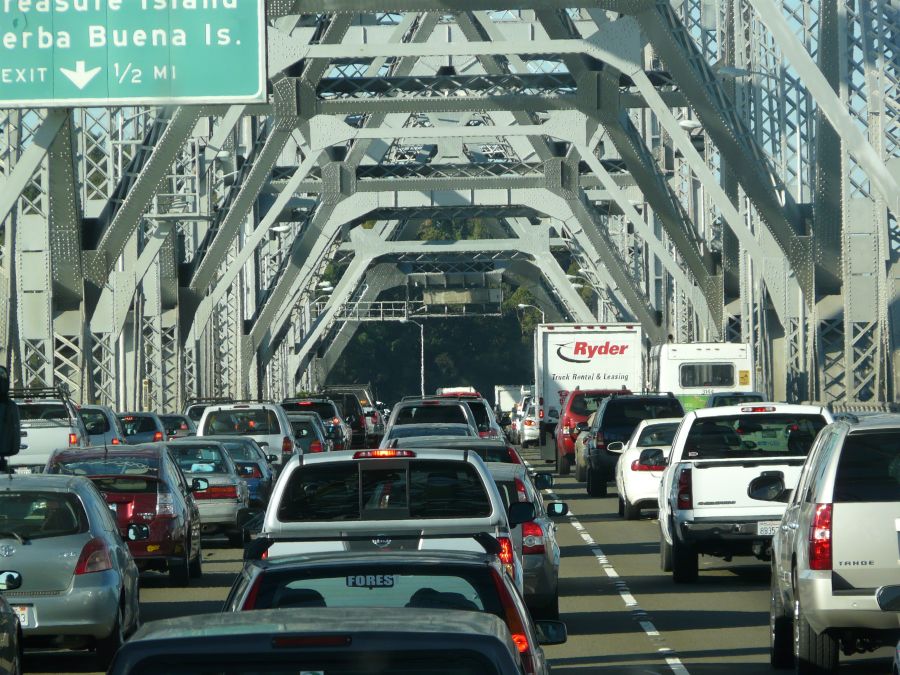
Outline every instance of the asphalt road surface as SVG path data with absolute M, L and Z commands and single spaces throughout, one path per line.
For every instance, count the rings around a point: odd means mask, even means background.
M 569 504 L 572 516 L 560 520 L 558 534 L 563 556 L 560 584 L 560 609 L 569 631 L 569 643 L 548 649 L 555 675 L 585 675 L 590 673 L 638 675 L 650 674 L 667 675 L 701 674 L 753 675 L 775 673 L 768 665 L 768 566 L 753 559 L 736 559 L 729 563 L 701 556 L 701 571 L 697 584 L 676 587 L 669 576 L 659 570 L 658 527 L 651 512 L 638 521 L 626 522 L 616 514 L 617 501 L 612 488 L 608 498 L 588 498 L 583 485 L 570 478 L 557 479 L 554 494 Z M 147 621 L 218 611 L 241 564 L 241 552 L 216 539 L 204 541 L 204 577 L 186 589 L 170 588 L 167 576 L 150 572 L 142 577 L 142 620 Z M 25 663 L 25 673 L 90 673 L 97 667 L 90 655 L 76 652 L 28 653 Z M 852 657 L 842 664 L 841 673 L 869 674 L 890 672 L 891 649 L 869 655 Z M 522 453 L 538 469 L 542 468 L 536 449 Z

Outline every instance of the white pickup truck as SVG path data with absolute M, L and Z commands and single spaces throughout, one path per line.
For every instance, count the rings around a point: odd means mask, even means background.
M 18 473 L 33 473 L 42 471 L 54 450 L 75 447 L 85 447 L 89 445 L 89 437 L 83 422 L 64 388 L 30 388 L 28 389 L 10 389 L 10 398 L 14 400 L 18 407 L 20 418 L 21 435 L 20 450 L 18 454 L 9 458 L 8 463 L 11 468 Z
M 751 480 L 763 475 L 779 475 L 788 488 L 795 487 L 808 452 L 818 432 L 833 420 L 828 409 L 816 406 L 765 402 L 697 410 L 685 416 L 676 434 L 660 486 L 659 500 L 660 550 L 662 571 L 672 571 L 675 583 L 693 582 L 698 575 L 698 553 L 729 559 L 737 555 L 752 555 L 763 560 L 769 559 L 772 539 L 784 512 L 784 503 L 754 501 L 747 495 Z

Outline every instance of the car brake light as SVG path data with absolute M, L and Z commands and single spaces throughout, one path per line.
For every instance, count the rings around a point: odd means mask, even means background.
M 117 445 L 121 444 L 121 441 L 117 438 L 114 437 L 111 442 L 112 445 Z
M 539 408 L 538 415 L 539 419 L 543 419 L 544 417 L 544 412 L 542 408 L 540 410 Z
M 534 673 L 533 657 L 531 653 L 524 622 L 505 582 L 497 573 L 493 572 L 492 576 L 504 611 L 506 622 L 518 651 L 523 655 L 527 672 Z
M 522 524 L 523 548 L 523 554 L 536 554 L 545 552 L 544 541 L 544 534 L 540 525 L 533 521 L 529 521 Z
M 377 449 L 371 450 L 358 451 L 353 455 L 353 459 L 389 458 L 403 458 L 416 457 L 416 454 L 412 451 L 407 450 L 385 449 Z
M 335 417 L 332 418 L 332 424 L 336 426 L 340 425 L 341 421 L 340 418 L 339 418 L 335 416 Z
M 195 497 L 199 499 L 237 499 L 237 486 L 232 484 L 227 485 L 214 485 L 209 487 L 205 490 L 196 492 Z
M 289 437 L 285 436 L 282 442 L 282 455 L 289 455 L 293 453 L 294 448 L 293 443 Z
M 775 412 L 777 409 L 773 406 L 757 406 L 753 407 L 742 407 L 740 412 L 758 413 L 771 412 Z
M 522 464 L 521 459 L 519 455 L 515 449 L 511 446 L 507 446 L 508 455 L 512 463 L 517 464 Z
M 99 538 L 93 538 L 85 544 L 75 568 L 74 575 L 81 575 L 109 570 L 112 569 L 112 565 L 109 550 L 104 541 Z
M 78 442 L 78 435 L 75 433 L 70 433 L 68 436 L 68 442 L 69 446 L 77 446 Z
M 505 565 L 512 565 L 514 561 L 513 543 L 509 537 L 498 537 L 497 540 L 500 545 L 500 552 L 498 556 L 501 562 Z
M 262 582 L 262 575 L 259 574 L 249 591 L 241 608 L 242 611 L 251 610 L 255 609 L 255 607 Z
M 631 465 L 631 471 L 662 471 L 666 468 L 665 465 L 647 465 L 641 464 L 639 460 L 634 460 Z
M 523 502 L 527 502 L 528 500 L 526 489 L 524 482 L 519 478 L 515 478 L 515 484 L 518 497 L 518 501 Z
M 365 429 L 366 425 L 366 419 L 364 414 L 360 414 L 359 416 L 359 420 L 358 422 L 361 428 Z
M 175 504 L 174 499 L 172 494 L 168 492 L 159 492 L 157 495 L 156 516 L 159 518 L 163 518 L 167 519 L 176 517 Z
M 313 440 L 310 444 L 309 449 L 310 453 L 319 453 L 323 452 L 323 448 L 322 443 L 318 440 Z
M 524 426 L 533 426 L 535 423 L 532 419 L 528 418 L 527 417 L 524 421 Z
M 681 510 L 689 510 L 693 509 L 692 491 L 692 471 L 689 467 L 682 470 L 678 477 L 677 500 L 677 508 Z
M 163 433 L 159 431 L 154 432 L 153 441 L 155 442 L 159 442 L 163 441 Z
M 811 570 L 832 570 L 832 504 L 817 504 L 814 517 L 809 531 L 809 566 Z

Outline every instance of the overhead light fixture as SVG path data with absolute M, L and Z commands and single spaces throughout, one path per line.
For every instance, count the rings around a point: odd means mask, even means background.
M 288 224 L 278 224 L 280 225 L 275 225 L 269 228 L 271 232 L 281 233 L 285 233 L 291 230 L 292 226 Z
M 329 281 L 321 281 L 318 283 L 318 287 L 323 288 L 328 287 L 332 287 L 332 283 Z
M 701 122 L 697 120 L 693 119 L 685 119 L 679 121 L 679 126 L 686 130 L 695 130 L 701 128 L 702 126 Z

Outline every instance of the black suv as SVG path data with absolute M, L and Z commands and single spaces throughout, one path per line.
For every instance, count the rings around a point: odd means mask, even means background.
M 368 447 L 368 442 L 365 413 L 356 394 L 351 392 L 327 391 L 321 395 L 326 396 L 336 404 L 343 418 L 350 426 L 352 433 L 351 448 L 363 448 Z
M 284 399 L 280 404 L 287 414 L 296 413 L 317 413 L 322 419 L 328 438 L 332 440 L 334 450 L 344 450 L 349 449 L 352 442 L 352 428 L 342 414 L 338 404 L 329 397 L 314 394 L 314 396 Z
M 683 417 L 685 413 L 679 400 L 670 394 L 634 394 L 622 395 L 612 394 L 602 402 L 595 415 L 585 447 L 587 492 L 589 496 L 602 497 L 607 495 L 607 482 L 613 479 L 617 462 L 625 444 L 641 421 L 648 419 Z M 610 448 L 613 443 L 618 444 Z

